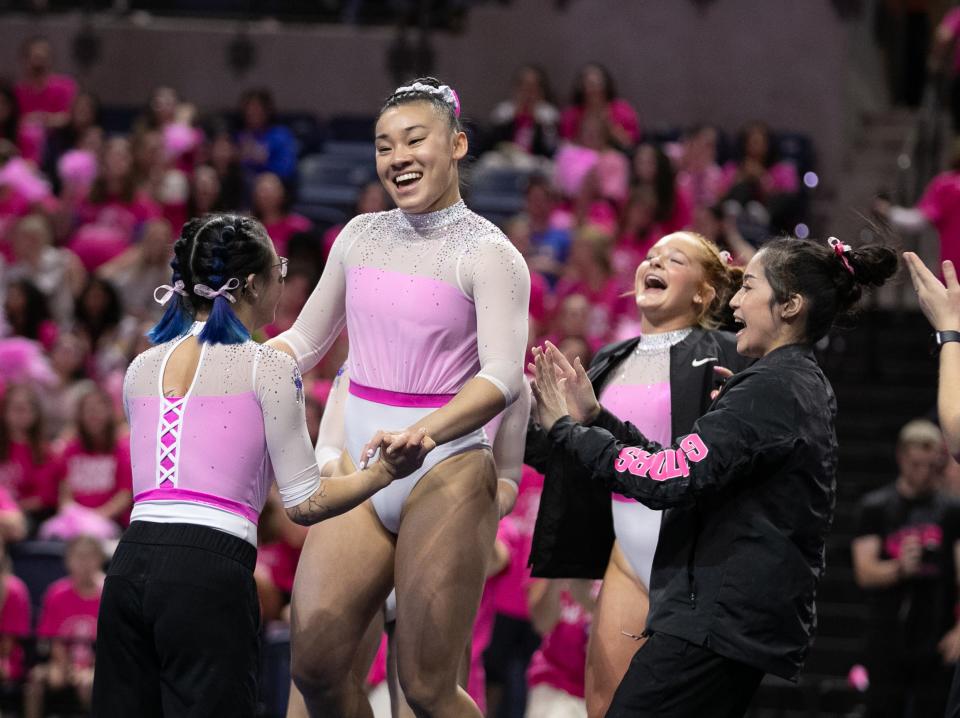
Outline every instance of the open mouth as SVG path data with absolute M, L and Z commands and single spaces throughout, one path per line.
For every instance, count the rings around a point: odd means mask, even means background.
M 736 335 L 738 336 L 745 330 L 746 326 L 745 321 L 741 317 L 734 315 L 733 320 L 734 320 L 734 324 L 737 329 Z
M 658 276 L 653 274 L 648 274 L 644 280 L 644 289 L 656 291 L 659 290 L 665 290 L 668 286 L 665 280 Z
M 401 190 L 405 190 L 413 187 L 422 179 L 423 175 L 421 172 L 407 172 L 396 176 L 392 180 L 397 188 Z

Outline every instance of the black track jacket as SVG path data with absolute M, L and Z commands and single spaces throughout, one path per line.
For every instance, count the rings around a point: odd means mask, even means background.
M 810 348 L 799 344 L 778 348 L 729 380 L 710 410 L 694 423 L 691 433 L 669 448 L 648 441 L 636 428 L 603 411 L 592 426 L 583 426 L 564 416 L 551 429 L 547 437 L 609 489 L 639 500 L 653 509 L 669 509 L 664 516 L 652 573 L 648 630 L 676 636 L 775 675 L 795 680 L 801 671 L 816 627 L 815 590 L 824 569 L 824 546 L 835 503 L 837 448 L 834 426 L 836 399 Z
M 586 469 L 551 443 L 542 427 L 531 421 L 526 438 L 525 462 L 545 475 L 530 555 L 532 576 L 550 578 L 602 578 L 609 562 L 614 536 L 610 491 L 602 484 L 585 480 Z M 694 328 L 686 338 L 670 348 L 671 436 L 680 437 L 690 432 L 696 419 L 703 415 L 711 403 L 710 392 L 715 386 L 714 366 L 722 366 L 736 372 L 746 367 L 750 362 L 736 353 L 736 338 L 731 333 Z M 607 377 L 629 356 L 639 341 L 638 337 L 602 347 L 587 370 L 597 396 Z

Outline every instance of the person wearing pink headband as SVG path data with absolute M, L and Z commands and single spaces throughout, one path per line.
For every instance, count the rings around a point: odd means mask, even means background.
M 469 210 L 460 197 L 458 164 L 468 151 L 457 93 L 433 78 L 422 78 L 397 89 L 382 106 L 374 132 L 377 174 L 398 209 L 358 216 L 345 227 L 333 245 L 321 280 L 293 327 L 272 341 L 295 357 L 304 372 L 323 357 L 346 323 L 350 335 L 349 389 L 344 412 L 345 452 L 324 465 L 323 471 L 360 465 L 369 459 L 370 438 L 378 428 L 425 427 L 437 444 L 420 469 L 307 537 L 293 589 L 292 616 L 292 674 L 313 716 L 370 716 L 370 708 L 355 672 L 363 636 L 392 589 L 396 587 L 399 679 L 407 699 L 418 715 L 440 718 L 480 718 L 481 712 L 457 683 L 458 670 L 481 595 L 486 560 L 494 541 L 497 523 L 497 474 L 484 426 L 522 394 L 530 279 L 523 257 L 494 225 Z

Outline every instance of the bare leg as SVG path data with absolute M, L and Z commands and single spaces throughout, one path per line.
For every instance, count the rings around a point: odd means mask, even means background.
M 480 711 L 458 683 L 460 667 L 478 606 L 485 578 L 485 570 L 496 531 L 496 476 L 492 456 L 488 450 L 475 450 L 454 456 L 438 464 L 420 480 L 408 499 L 403 512 L 397 544 L 396 574 L 397 612 L 396 634 L 399 678 L 405 697 L 418 718 L 481 718 Z
M 631 660 L 646 639 L 638 639 L 645 627 L 649 604 L 649 599 L 647 591 L 630 567 L 626 557 L 615 542 L 603 582 L 592 624 L 587 652 L 585 682 L 587 711 L 589 718 L 598 718 L 605 715 L 616 689 L 626 672 Z
M 291 618 L 293 680 L 302 694 L 310 716 L 329 718 L 372 718 L 363 684 L 364 676 L 358 679 L 355 672 L 364 636 L 393 586 L 394 537 L 383 528 L 368 501 L 351 511 L 313 526 L 308 533 L 294 583 Z
M 395 623 L 393 622 L 387 626 L 388 640 L 387 663 L 387 678 L 391 701 L 391 712 L 392 718 L 414 718 L 413 712 L 407 703 L 400 688 L 396 652 Z

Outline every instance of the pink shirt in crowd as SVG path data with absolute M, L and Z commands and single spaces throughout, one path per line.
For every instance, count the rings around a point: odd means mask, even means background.
M 49 76 L 43 86 L 39 87 L 29 82 L 20 82 L 15 85 L 14 91 L 21 116 L 24 120 L 21 128 L 19 145 L 25 159 L 36 162 L 41 159 L 44 147 L 46 128 L 40 123 L 32 121 L 26 116 L 36 112 L 55 114 L 68 112 L 78 91 L 76 83 L 70 76 L 53 74 Z
M 0 636 L 11 636 L 18 639 L 30 636 L 31 622 L 30 601 L 27 587 L 21 579 L 11 574 L 6 574 L 3 579 L 4 583 L 4 592 L 3 605 L 0 609 Z M 4 660 L 3 672 L 8 679 L 15 680 L 23 677 L 24 669 L 24 651 L 21 643 L 17 641 L 13 646 L 9 655 Z
M 265 225 L 265 228 L 268 234 L 273 241 L 276 251 L 281 256 L 285 256 L 290 238 L 296 233 L 309 231 L 313 226 L 311 221 L 305 217 L 297 214 L 288 214 L 279 220 Z
M 46 593 L 41 610 L 37 633 L 40 638 L 59 639 L 71 642 L 70 649 L 71 657 L 74 667 L 81 668 L 92 667 L 94 656 L 92 646 L 97 634 L 97 618 L 102 587 L 92 596 L 83 596 L 78 593 L 69 577 L 65 577 L 51 584 Z
M 956 266 L 960 266 L 960 172 L 948 171 L 938 175 L 931 180 L 916 207 L 922 212 L 929 222 L 935 226 L 939 232 L 941 261 L 950 259 Z
M 293 583 L 297 565 L 302 549 L 292 547 L 284 541 L 276 541 L 260 546 L 258 550 L 257 564 L 267 569 L 274 584 L 282 591 L 288 594 L 292 593 Z
M 764 190 L 770 194 L 786 194 L 798 192 L 800 188 L 800 182 L 796 167 L 791 161 L 781 161 L 768 168 L 764 183 Z M 733 160 L 723 166 L 724 180 L 724 192 L 728 191 L 735 183 L 739 165 Z
M 21 443 L 11 442 L 8 460 L 0 465 L 0 486 L 2 493 L 15 502 L 33 498 L 40 498 L 44 505 L 52 508 L 56 506 L 56 488 L 63 474 L 63 463 L 48 453 L 40 464 L 35 464 L 29 446 Z
M 508 549 L 510 561 L 506 570 L 496 577 L 497 581 L 491 588 L 495 613 L 503 614 L 509 617 L 529 621 L 529 610 L 526 599 L 525 588 L 530 575 L 527 565 L 532 539 L 532 526 L 529 532 L 523 531 L 512 514 L 501 520 L 497 537 Z
M 511 544 L 517 544 L 511 538 L 518 532 L 512 521 L 505 519 L 499 523 L 496 540 L 507 548 L 508 564 L 501 572 L 488 578 L 485 585 L 474 624 L 471 646 L 471 662 L 467 688 L 468 693 L 480 709 L 482 713 L 486 713 L 486 688 L 483 655 L 490 643 L 496 614 L 496 596 L 500 586 L 510 572 L 510 566 L 516 561 L 511 551 Z
M 640 139 L 641 131 L 637 114 L 630 104 L 619 98 L 615 98 L 608 103 L 607 113 L 610 123 L 624 129 L 635 144 Z M 580 128 L 585 112 L 584 108 L 574 105 L 568 107 L 562 112 L 559 125 L 559 134 L 562 139 L 575 140 L 580 136 Z
M 142 226 L 148 220 L 162 217 L 163 213 L 159 205 L 143 193 L 138 193 L 131 202 L 124 202 L 118 199 L 110 199 L 103 203 L 81 202 L 77 209 L 77 219 L 79 227 L 70 240 L 69 248 L 77 254 L 87 270 L 91 271 L 122 253 L 135 241 Z
M 93 509 L 99 508 L 123 490 L 132 491 L 132 478 L 129 440 L 124 437 L 119 438 L 113 451 L 109 453 L 93 453 L 86 451 L 78 440 L 71 442 L 63 452 L 63 459 L 65 466 L 65 474 L 64 478 L 74 500 L 79 505 Z M 129 520 L 129 510 L 116 519 L 125 526 Z
M 563 590 L 560 595 L 561 610 L 560 619 L 551 632 L 544 637 L 539 648 L 532 657 L 527 674 L 529 687 L 541 684 L 545 684 L 579 698 L 584 698 L 585 663 L 587 643 L 592 614 L 573 599 L 567 591 Z M 600 582 L 595 582 L 593 589 L 594 597 L 599 591 Z

